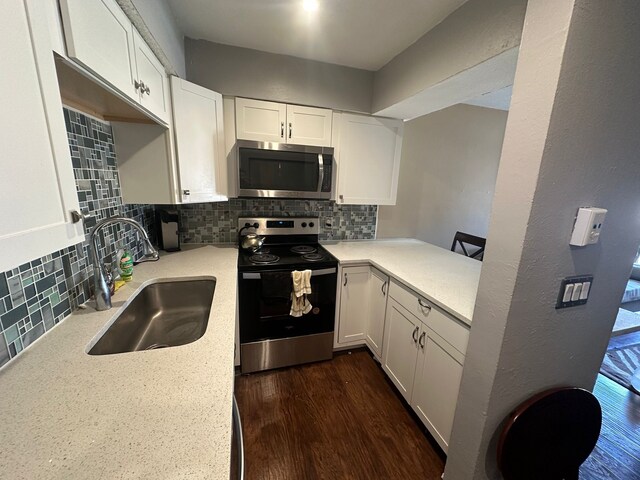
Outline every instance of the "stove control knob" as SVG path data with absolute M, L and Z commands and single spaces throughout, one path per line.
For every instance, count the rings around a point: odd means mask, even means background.
M 256 221 L 253 225 L 253 227 L 257 229 L 259 227 L 259 223 L 257 222 Z
M 307 225 L 307 224 L 306 222 L 302 222 L 301 225 L 304 229 Z
M 247 228 L 251 226 L 250 223 L 246 222 L 244 226 Z
M 309 225 L 309 227 L 314 227 L 315 223 L 314 225 L 314 222 L 310 222 Z

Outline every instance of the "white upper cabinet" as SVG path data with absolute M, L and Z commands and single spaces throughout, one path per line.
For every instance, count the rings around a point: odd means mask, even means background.
M 67 55 L 83 65 L 132 99 L 140 98 L 134 84 L 137 78 L 135 63 L 133 29 L 131 22 L 117 4 L 112 0 L 60 0 L 60 4 L 67 46 Z
M 182 203 L 212 202 L 227 200 L 227 175 L 224 130 L 223 103 L 222 95 L 179 78 L 171 77 L 176 148 L 182 198 Z
M 40 8 L 37 0 L 5 2 L 0 22 L 0 34 L 3 51 L 2 61 L 5 74 L 0 75 L 0 103 L 2 107 L 0 118 L 0 144 L 2 148 L 2 174 L 0 178 L 1 204 L 3 221 L 0 226 L 0 272 L 84 240 L 82 222 L 73 223 L 71 213 L 79 208 L 52 51 L 51 40 L 47 27 L 46 11 Z
M 333 125 L 333 142 L 338 170 L 337 195 L 337 203 L 348 204 L 395 205 L 396 199 L 403 133 L 403 122 L 398 120 L 343 113 L 335 113 Z
M 173 121 L 169 129 L 156 125 L 112 122 L 123 200 L 127 203 L 172 204 L 225 201 L 228 193 L 227 166 L 224 132 L 223 100 L 220 94 L 176 77 L 171 77 L 171 90 Z
M 236 131 L 238 139 L 271 142 L 318 146 L 331 146 L 332 118 L 332 110 L 308 107 L 241 98 L 236 98 Z
M 253 140 L 257 141 L 282 143 L 286 142 L 285 132 L 286 130 L 286 105 L 277 103 L 264 101 L 241 98 L 236 98 L 236 129 L 237 139 L 242 140 Z
M 169 123 L 170 96 L 168 92 L 169 86 L 169 81 L 164 68 L 144 41 L 138 32 L 134 28 L 134 40 L 136 67 L 138 83 L 138 90 L 140 98 L 140 103 L 147 109 L 166 122 Z
M 114 0 L 60 0 L 60 4 L 68 56 L 88 69 L 134 103 L 140 105 L 162 122 L 169 123 L 169 104 L 167 100 L 168 81 L 164 68 L 146 44 L 128 18 Z
M 302 145 L 323 146 L 327 146 L 331 145 L 332 124 L 332 111 L 327 109 L 316 108 L 293 105 L 286 105 L 287 117 L 287 143 Z

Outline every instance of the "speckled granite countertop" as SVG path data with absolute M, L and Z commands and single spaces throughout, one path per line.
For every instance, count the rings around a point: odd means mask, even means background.
M 329 242 L 322 242 L 323 246 L 340 261 L 342 265 L 369 263 L 415 291 L 470 326 L 473 313 L 482 263 L 451 251 L 414 239 L 390 239 L 385 240 Z
M 207 246 L 161 257 L 158 262 L 139 265 L 135 269 L 133 281 L 118 291 L 113 299 L 114 309 L 96 313 L 91 300 L 87 309 L 77 311 L 48 333 L 0 371 L 0 477 L 15 479 L 229 479 L 232 429 L 232 400 L 234 376 L 234 345 L 236 302 L 236 249 Z M 176 278 L 185 276 L 209 276 L 217 279 L 208 327 L 203 337 L 188 345 L 164 349 L 102 356 L 91 356 L 84 352 L 96 334 L 111 321 L 123 305 L 144 283 L 157 278 Z

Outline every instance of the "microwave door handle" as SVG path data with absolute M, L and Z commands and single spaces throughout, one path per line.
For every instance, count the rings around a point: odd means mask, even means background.
M 324 181 L 324 163 L 323 156 L 322 154 L 318 154 L 318 170 L 319 174 L 318 177 L 318 181 L 317 192 L 322 192 L 322 188 Z

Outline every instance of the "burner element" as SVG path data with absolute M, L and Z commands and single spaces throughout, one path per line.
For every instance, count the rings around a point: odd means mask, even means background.
M 264 253 L 259 254 L 255 254 L 249 257 L 249 261 L 255 264 L 269 264 L 277 262 L 281 259 L 276 255 Z
M 302 256 L 303 259 L 312 262 L 321 261 L 325 259 L 325 255 L 318 253 L 310 253 Z
M 299 245 L 301 246 L 296 246 L 291 248 L 291 252 L 301 254 L 314 254 L 318 250 L 314 247 L 309 245 Z

